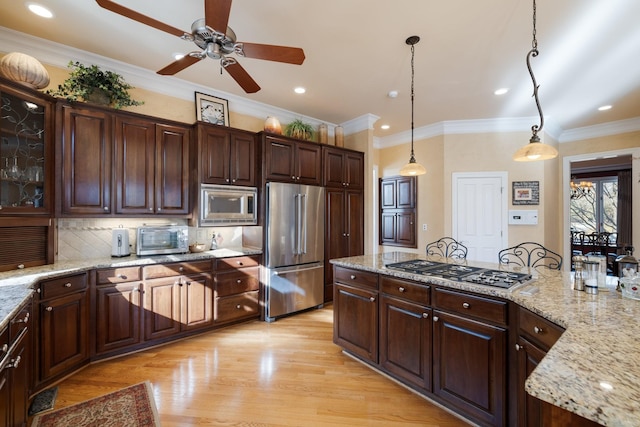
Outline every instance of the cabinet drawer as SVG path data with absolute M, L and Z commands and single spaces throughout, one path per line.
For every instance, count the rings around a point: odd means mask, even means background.
M 496 300 L 480 296 L 439 288 L 435 288 L 433 305 L 440 309 L 460 314 L 466 317 L 474 318 L 505 325 L 507 324 L 507 302 Z
M 27 329 L 32 319 L 31 316 L 31 304 L 27 304 L 13 317 L 10 323 L 9 337 L 11 344 L 15 343 L 19 337 L 23 330 Z
M 96 271 L 96 282 L 98 285 L 122 283 L 141 280 L 140 267 L 120 267 L 118 268 L 114 268 L 100 269 Z
M 378 275 L 374 273 L 340 267 L 335 266 L 334 269 L 334 281 L 357 286 L 377 289 L 378 285 Z
M 143 275 L 144 279 L 160 278 L 185 274 L 202 273 L 212 272 L 212 261 L 194 261 L 192 262 L 184 262 L 170 263 L 143 267 Z
M 215 282 L 216 296 L 219 297 L 242 293 L 249 291 L 254 291 L 259 289 L 259 267 L 251 267 L 238 270 L 233 270 L 215 274 Z
M 556 342 L 564 331 L 563 328 L 524 308 L 519 308 L 519 328 L 520 334 L 525 336 L 537 343 L 545 346 L 547 351 Z
M 411 302 L 417 303 L 421 305 L 430 305 L 430 286 L 425 284 L 421 284 L 400 279 L 393 278 L 386 276 L 380 276 L 381 284 L 381 288 L 383 293 L 405 299 Z
M 216 322 L 218 323 L 231 321 L 247 317 L 258 316 L 259 310 L 259 291 L 252 291 L 241 294 L 217 299 L 216 302 Z
M 41 300 L 46 299 L 53 298 L 73 293 L 74 292 L 84 290 L 87 288 L 87 273 L 83 273 L 77 275 L 48 280 L 40 282 L 39 286 L 40 298 Z
M 260 266 L 260 256 L 238 256 L 240 257 L 221 258 L 216 260 L 216 270 L 230 270 L 239 268 Z

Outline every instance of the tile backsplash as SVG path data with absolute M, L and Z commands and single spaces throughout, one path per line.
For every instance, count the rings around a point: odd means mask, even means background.
M 131 253 L 135 255 L 136 247 L 136 228 L 145 225 L 187 225 L 187 220 L 182 219 L 116 218 L 65 218 L 57 220 L 57 242 L 56 261 L 63 261 L 111 257 L 112 230 L 121 227 L 128 230 Z M 211 244 L 213 233 L 216 233 L 219 248 L 245 246 L 262 248 L 262 227 L 254 226 L 251 227 L 189 227 L 189 243 L 202 243 Z

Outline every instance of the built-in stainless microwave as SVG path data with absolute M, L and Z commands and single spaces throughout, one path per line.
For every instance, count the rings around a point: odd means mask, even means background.
M 166 254 L 185 253 L 189 251 L 188 244 L 188 227 L 179 225 L 157 226 L 147 226 L 137 227 L 136 255 L 157 255 Z
M 201 184 L 200 205 L 200 213 L 199 226 L 252 225 L 257 224 L 257 188 L 253 187 L 232 186 L 224 185 Z

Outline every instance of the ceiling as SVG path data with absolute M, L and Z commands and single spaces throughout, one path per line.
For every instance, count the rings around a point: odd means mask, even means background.
M 408 36 L 417 35 L 422 39 L 415 47 L 415 128 L 446 121 L 538 117 L 533 95 L 533 86 L 524 61 L 532 43 L 532 2 L 528 0 L 401 0 L 392 4 L 381 0 L 233 0 L 229 22 L 239 41 L 302 47 L 307 58 L 301 66 L 240 57 L 238 61 L 263 89 L 254 94 L 246 94 L 226 72 L 221 73 L 218 61 L 207 58 L 178 73 L 174 77 L 337 125 L 368 114 L 380 117 L 374 124 L 374 136 L 381 138 L 411 129 L 410 108 L 411 51 L 405 41 Z M 563 131 L 640 116 L 640 0 L 537 0 L 537 38 L 540 55 L 531 62 L 539 87 L 540 101 L 547 125 Z M 172 54 L 197 50 L 194 44 L 108 11 L 91 0 L 35 0 L 53 10 L 54 19 L 45 19 L 29 13 L 23 0 L 0 0 L 0 26 L 19 31 L 156 72 L 173 61 Z M 203 0 L 116 0 L 119 4 L 183 30 L 189 30 L 193 21 L 204 16 Z M 308 90 L 303 96 L 293 93 L 294 86 L 303 86 Z M 511 90 L 499 97 L 492 93 L 503 86 Z M 609 111 L 597 111 L 601 105 L 613 105 Z M 399 93 L 394 99 L 387 95 L 393 89 Z M 391 125 L 389 130 L 380 130 L 381 124 Z

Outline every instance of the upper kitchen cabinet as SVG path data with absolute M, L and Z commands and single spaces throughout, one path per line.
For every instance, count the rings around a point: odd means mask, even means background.
M 200 183 L 213 184 L 226 184 L 252 187 L 256 187 L 256 143 L 254 134 L 246 131 L 213 125 L 199 122 L 196 127 L 198 145 L 197 154 L 200 170 Z
M 52 209 L 52 182 L 48 178 L 52 172 L 53 146 L 53 104 L 44 95 L 13 84 L 5 80 L 0 80 L 0 96 L 2 113 L 0 119 L 0 215 L 33 215 L 50 216 Z
M 190 126 L 159 121 L 149 117 L 95 107 L 63 104 L 58 107 L 58 118 L 60 130 L 59 156 L 60 186 L 60 216 L 101 216 L 114 214 L 135 215 L 160 215 L 183 216 L 189 214 L 189 178 Z
M 364 153 L 333 147 L 323 147 L 324 173 L 324 185 L 328 187 L 358 189 L 362 189 L 364 185 Z
M 416 177 L 409 177 L 397 176 L 399 177 L 381 178 L 379 182 L 380 212 L 379 210 L 379 244 L 384 245 L 401 246 L 415 248 L 417 239 L 416 234 Z
M 264 177 L 265 181 L 271 181 L 292 182 L 309 185 L 322 185 L 322 160 L 321 145 L 315 143 L 296 140 L 291 138 L 265 134 L 261 134 L 263 141 Z
M 111 116 L 107 111 L 78 105 L 59 104 L 57 111 L 57 126 L 59 134 L 59 142 L 56 168 L 60 173 L 59 179 L 60 197 L 56 197 L 60 205 L 57 208 L 62 216 L 104 215 L 112 213 L 111 199 L 112 159 L 112 123 Z
M 133 116 L 118 114 L 115 118 L 115 209 L 115 214 L 140 215 L 156 214 L 179 216 L 188 214 L 189 150 L 190 130 L 185 126 L 176 126 L 158 123 L 154 120 Z

